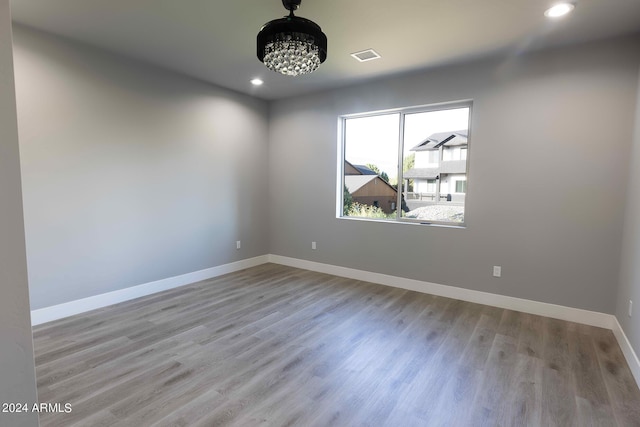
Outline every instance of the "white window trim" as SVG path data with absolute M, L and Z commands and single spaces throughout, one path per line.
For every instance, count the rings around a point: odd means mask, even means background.
M 404 224 L 440 226 L 450 228 L 466 228 L 468 215 L 466 200 L 469 192 L 468 182 L 471 148 L 472 144 L 468 143 L 465 173 L 467 177 L 467 186 L 465 194 L 464 221 L 460 223 L 441 221 L 428 221 L 409 218 L 404 218 L 399 213 L 395 219 L 386 220 L 343 216 L 343 193 L 345 184 L 344 177 L 345 149 L 345 123 L 347 119 L 370 117 L 391 114 L 400 113 L 399 128 L 398 160 L 403 159 L 404 139 L 404 129 L 405 115 L 410 114 L 461 108 L 469 108 L 468 129 L 469 140 L 471 140 L 472 131 L 473 99 L 461 100 L 401 108 L 397 108 L 360 113 L 343 114 L 338 117 L 337 155 L 336 208 L 336 218 L 338 219 L 373 222 L 389 224 Z M 403 177 L 403 165 L 401 160 L 398 163 L 398 186 L 400 187 Z M 401 207 L 402 191 L 398 191 L 396 206 Z

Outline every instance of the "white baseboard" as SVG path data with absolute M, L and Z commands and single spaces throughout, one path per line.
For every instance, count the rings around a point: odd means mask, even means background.
M 621 348 L 626 360 L 639 387 L 640 387 L 640 361 L 619 323 L 615 316 L 608 314 L 552 304 L 450 286 L 376 273 L 344 267 L 270 254 L 268 258 L 270 262 L 338 276 L 436 295 L 502 308 L 568 321 L 599 327 L 612 330 Z
M 625 333 L 617 319 L 614 316 L 614 322 L 612 330 L 620 346 L 630 368 L 638 386 L 640 387 L 640 361 Z
M 461 288 L 394 276 L 343 267 L 276 255 L 269 255 L 270 262 L 338 276 L 360 280 L 409 290 L 441 296 L 533 314 L 609 329 L 613 329 L 614 316 L 608 314 L 546 303 Z
M 613 315 L 479 291 L 388 275 L 277 255 L 268 254 L 165 279 L 36 310 L 31 311 L 32 326 L 40 324 L 170 289 L 270 262 L 283 265 L 410 290 L 502 308 L 594 326 L 612 330 L 619 344 L 637 382 L 640 387 L 640 362 L 618 321 Z
M 57 305 L 34 310 L 31 311 L 31 320 L 33 326 L 81 313 L 115 304 L 170 289 L 193 283 L 263 264 L 268 262 L 268 255 L 263 255 L 256 257 L 238 261 L 181 275 L 118 290 L 77 300 Z

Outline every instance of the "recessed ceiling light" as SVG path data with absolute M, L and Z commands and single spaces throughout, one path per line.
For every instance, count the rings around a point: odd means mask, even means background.
M 263 80 L 262 80 L 258 78 L 255 78 L 251 80 L 250 83 L 255 86 L 259 86 L 263 84 L 264 83 Z
M 544 14 L 546 17 L 553 18 L 558 18 L 564 16 L 572 11 L 575 7 L 575 5 L 571 3 L 558 3 L 546 10 Z
M 381 56 L 376 52 L 372 49 L 368 49 L 363 51 L 352 53 L 350 55 L 360 62 L 364 62 L 381 58 Z

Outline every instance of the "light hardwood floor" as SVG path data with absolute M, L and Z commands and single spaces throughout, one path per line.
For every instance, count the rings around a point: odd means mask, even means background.
M 72 403 L 71 414 L 41 414 L 42 426 L 369 426 L 640 426 L 640 393 L 613 334 L 608 330 L 271 264 L 264 265 L 54 322 L 34 328 L 39 402 Z

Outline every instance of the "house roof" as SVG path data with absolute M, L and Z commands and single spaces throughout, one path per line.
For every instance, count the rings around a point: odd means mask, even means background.
M 344 174 L 347 175 L 362 175 L 362 172 L 358 169 L 352 164 L 346 160 L 344 162 Z
M 345 175 L 378 175 L 378 173 L 372 169 L 367 166 L 363 165 L 355 165 L 346 159 L 344 162 L 345 168 Z M 350 167 L 354 169 L 359 173 L 355 174 L 346 170 Z
M 445 145 L 449 147 L 456 146 L 465 146 L 468 142 L 468 130 L 463 130 L 453 131 L 434 133 L 427 138 L 409 150 L 412 151 L 426 151 L 438 149 L 441 146 Z
M 353 175 L 352 173 L 347 172 L 347 170 L 349 166 L 355 169 L 355 170 L 359 173 L 354 175 L 374 175 L 376 176 L 379 174 L 365 165 L 355 165 L 350 162 L 346 160 L 345 161 L 345 175 Z
M 375 171 L 364 165 L 353 165 L 354 167 L 360 171 L 362 175 L 379 175 Z
M 423 179 L 435 179 L 440 172 L 440 168 L 412 168 L 404 173 L 403 176 L 404 179 L 422 178 Z
M 454 161 L 444 161 L 440 163 L 439 167 L 435 168 L 413 168 L 407 171 L 403 174 L 403 178 L 408 179 L 406 178 L 434 179 L 441 174 L 462 174 L 466 173 L 466 160 L 458 160 Z
M 346 186 L 350 193 L 354 194 L 353 193 L 357 191 L 368 183 L 377 178 L 377 175 L 348 175 L 344 177 Z
M 370 182 L 380 177 L 377 175 L 344 175 L 344 182 L 349 192 L 352 194 L 356 192 Z M 395 191 L 397 191 L 396 189 L 384 180 L 380 178 L 380 182 L 389 187 Z

